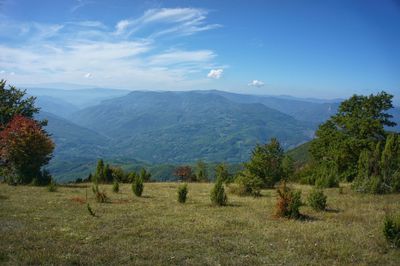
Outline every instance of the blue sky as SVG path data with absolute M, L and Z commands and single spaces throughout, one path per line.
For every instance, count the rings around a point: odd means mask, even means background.
M 263 94 L 284 94 L 303 97 L 342 98 L 355 93 L 367 94 L 385 89 L 396 96 L 396 102 L 400 93 L 400 2 L 393 0 L 343 0 L 297 1 L 240 0 L 123 1 L 99 0 L 32 1 L 0 0 L 0 78 L 5 78 L 12 84 L 61 87 L 67 84 L 76 84 L 86 87 L 101 87 L 131 89 L 164 90 L 217 89 L 230 91 Z

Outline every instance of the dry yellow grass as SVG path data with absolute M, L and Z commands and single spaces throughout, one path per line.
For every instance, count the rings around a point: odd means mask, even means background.
M 400 195 L 377 196 L 356 194 L 348 188 L 344 188 L 344 194 L 339 194 L 338 189 L 326 189 L 329 211 L 317 213 L 305 206 L 300 210 L 310 218 L 302 222 L 273 218 L 276 196 L 275 190 L 264 190 L 261 198 L 229 196 L 229 207 L 216 207 L 211 205 L 209 195 L 212 184 L 189 184 L 188 201 L 184 204 L 177 203 L 177 183 L 146 183 L 142 198 L 134 197 L 129 184 L 121 185 L 119 194 L 112 193 L 110 185 L 100 185 L 111 199 L 112 203 L 101 204 L 95 202 L 90 186 L 87 190 L 89 202 L 97 217 L 90 216 L 85 203 L 85 187 L 60 187 L 58 192 L 51 193 L 42 187 L 0 185 L 0 264 L 90 264 L 201 265 L 259 265 L 264 264 L 285 265 L 400 265 L 400 251 L 391 247 L 385 240 L 382 233 L 382 226 L 385 210 L 400 210 Z M 303 201 L 311 188 L 307 186 L 295 186 L 303 191 Z

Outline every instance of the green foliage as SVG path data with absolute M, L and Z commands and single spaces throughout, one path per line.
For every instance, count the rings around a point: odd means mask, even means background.
M 314 180 L 314 185 L 320 188 L 327 188 L 338 187 L 339 185 L 339 180 L 337 174 L 336 168 L 333 163 L 329 162 L 322 162 L 322 163 L 316 166 L 314 166 L 311 179 L 309 181 Z
M 121 167 L 113 167 L 111 168 L 113 180 L 115 180 L 119 182 L 129 182 L 127 176 L 124 171 Z
M 272 138 L 269 144 L 261 145 L 257 144 L 255 148 L 253 149 L 250 161 L 245 164 L 245 168 L 251 175 L 256 176 L 262 180 L 265 187 L 272 187 L 281 179 L 283 175 L 282 166 L 282 162 L 284 155 L 283 150 L 280 145 L 277 139 Z
M 113 180 L 113 173 L 112 169 L 111 169 L 109 164 L 106 164 L 103 170 L 104 171 L 103 176 L 104 180 L 102 181 L 106 183 L 111 183 Z
M 293 158 L 288 155 L 285 155 L 282 161 L 282 178 L 287 181 L 292 177 L 295 171 L 294 162 Z
M 249 171 L 245 170 L 240 173 L 239 174 L 235 180 L 235 182 L 236 186 L 232 186 L 232 189 L 230 189 L 230 192 L 242 196 L 251 195 L 256 197 L 261 195 L 261 190 L 264 184 L 263 180 L 259 177 L 252 174 Z
M 227 204 L 228 200 L 227 196 L 225 192 L 224 186 L 222 180 L 219 180 L 217 179 L 213 188 L 210 195 L 212 203 L 219 206 L 223 206 Z
M 52 181 L 48 184 L 47 189 L 49 192 L 56 192 L 58 189 L 57 183 L 53 180 L 50 180 Z
M 395 247 L 400 248 L 400 215 L 398 214 L 396 215 L 386 215 L 385 218 L 383 230 L 384 235 L 387 240 L 395 246 Z
M 99 159 L 97 164 L 96 171 L 94 177 L 94 179 L 98 182 L 104 182 L 105 179 L 104 174 L 104 163 L 102 159 Z
M 138 176 L 136 172 L 132 172 L 128 174 L 128 182 L 133 183 L 134 181 Z
M 39 108 L 35 107 L 35 103 L 36 97 L 26 97 L 26 90 L 20 90 L 13 86 L 9 86 L 8 90 L 6 87 L 6 81 L 2 79 L 0 82 L 0 131 L 17 115 L 19 115 L 28 118 L 33 118 L 34 114 L 39 113 Z M 45 126 L 45 121 L 40 123 Z
M 92 190 L 95 195 L 96 201 L 100 203 L 106 203 L 110 202 L 110 199 L 109 199 L 104 191 L 100 191 L 98 185 L 97 181 L 95 182 L 94 182 L 92 186 Z
M 359 192 L 367 193 L 380 194 L 400 191 L 400 138 L 398 134 L 389 134 L 386 140 L 383 151 L 381 142 L 378 142 L 373 152 L 366 149 L 361 152 L 358 162 L 358 174 L 352 185 L 353 189 Z
M 133 181 L 132 186 L 132 190 L 134 194 L 138 197 L 140 197 L 142 195 L 144 188 L 144 182 L 141 176 L 137 176 Z
M 313 209 L 317 211 L 323 211 L 326 209 L 326 205 L 327 197 L 321 189 L 316 189 L 314 188 L 310 193 L 307 199 L 309 206 Z
M 393 108 L 392 101 L 393 96 L 385 92 L 381 92 L 376 95 L 364 96 L 354 95 L 349 99 L 342 102 L 336 115 L 320 126 L 316 133 L 316 139 L 311 143 L 310 151 L 314 160 L 319 164 L 326 162 L 334 162 L 330 166 L 334 166 L 340 179 L 351 181 L 358 175 L 358 171 L 357 167 L 360 156 L 363 150 L 373 150 L 378 142 L 383 140 L 387 137 L 383 126 L 393 126 L 396 124 L 390 120 L 393 117 L 385 111 Z
M 196 173 L 197 181 L 203 182 L 207 182 L 208 181 L 208 177 L 207 164 L 201 160 L 198 160 L 196 164 Z
M 304 165 L 310 162 L 311 160 L 311 155 L 309 151 L 309 150 L 311 143 L 310 141 L 309 141 L 295 148 L 291 149 L 286 152 L 286 155 L 291 157 L 297 165 Z
M 277 217 L 288 218 L 298 219 L 301 215 L 299 210 L 300 208 L 303 204 L 301 200 L 301 191 L 295 191 L 286 186 L 286 182 L 284 181 L 283 181 L 277 191 L 278 195 L 278 199 L 277 201 L 275 214 Z
M 119 184 L 117 180 L 114 180 L 112 188 L 113 192 L 118 193 L 119 191 Z
M 142 168 L 140 172 L 140 176 L 144 183 L 145 182 L 149 182 L 151 178 L 151 176 L 150 172 L 147 172 L 145 168 Z
M 228 167 L 225 163 L 220 163 L 215 167 L 215 171 L 216 181 L 217 179 L 221 180 L 224 183 L 231 183 L 232 181 L 232 176 L 229 172 Z
M 178 202 L 181 203 L 185 203 L 187 198 L 188 191 L 188 187 L 187 184 L 183 184 L 178 187 Z

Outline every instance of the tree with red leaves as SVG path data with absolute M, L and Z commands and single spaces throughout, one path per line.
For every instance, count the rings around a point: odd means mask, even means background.
M 52 156 L 52 153 L 54 149 L 54 144 L 47 133 L 42 128 L 40 124 L 32 119 L 21 115 L 16 115 L 6 126 L 0 133 L 0 162 L 6 170 L 8 179 L 14 183 L 25 184 L 37 181 L 39 185 L 48 182 L 48 174 L 41 172 L 41 168 L 48 163 Z
M 175 176 L 177 176 L 183 181 L 195 181 L 195 177 L 193 173 L 192 172 L 192 168 L 189 166 L 180 166 L 175 169 Z

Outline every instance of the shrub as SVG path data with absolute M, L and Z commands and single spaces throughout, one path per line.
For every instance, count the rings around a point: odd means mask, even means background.
M 288 187 L 287 188 L 286 183 L 287 182 L 283 181 L 277 191 L 278 195 L 278 200 L 276 206 L 276 213 L 275 213 L 277 217 L 293 218 L 296 219 L 300 217 L 301 216 L 299 210 L 299 209 L 303 204 L 301 200 L 301 191 L 294 191 Z
M 317 211 L 323 211 L 326 209 L 326 205 L 327 197 L 321 189 L 313 189 L 309 195 L 307 201 L 308 199 L 308 204 L 309 204 L 311 208 Z
M 57 189 L 57 185 L 55 181 L 53 180 L 52 180 L 47 187 L 48 191 L 51 192 L 56 192 L 58 188 Z
M 249 172 L 245 170 L 245 171 L 241 172 L 237 178 L 236 178 L 235 182 L 237 186 L 236 187 L 234 186 L 232 190 L 229 190 L 240 196 L 251 195 L 256 197 L 261 195 L 260 191 L 263 186 L 264 183 L 262 179 L 257 176 L 253 175 Z
M 188 190 L 187 184 L 183 184 L 185 185 L 180 185 L 178 188 L 178 202 L 183 203 L 185 203 L 187 198 Z
M 211 192 L 211 199 L 212 203 L 216 205 L 223 206 L 227 204 L 227 196 L 225 192 L 224 187 L 222 180 L 218 179 L 217 180 Z
M 144 187 L 143 180 L 140 176 L 136 176 L 132 184 L 132 190 L 134 194 L 138 197 L 140 197 L 142 195 Z
M 119 191 L 119 184 L 117 180 L 115 180 L 113 184 L 112 190 L 114 191 L 112 192 L 118 193 Z
M 100 203 L 106 203 L 110 201 L 105 192 L 101 192 L 98 187 L 98 183 L 96 182 L 95 182 L 92 187 L 92 190 L 95 195 L 96 201 Z
M 90 206 L 88 202 L 87 204 L 87 209 L 90 215 L 95 217 L 96 216 L 95 213 Z
M 400 246 L 400 214 L 396 214 L 398 215 L 386 215 L 384 223 L 383 233 L 387 240 L 392 243 L 395 247 L 399 248 Z

